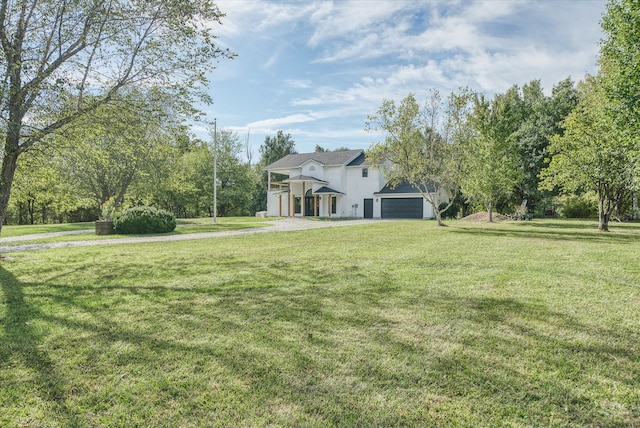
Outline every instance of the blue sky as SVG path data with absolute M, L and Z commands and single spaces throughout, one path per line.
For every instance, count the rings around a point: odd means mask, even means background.
M 298 152 L 311 152 L 317 144 L 329 149 L 341 147 L 365 149 L 382 137 L 364 131 L 367 116 L 375 112 L 384 98 L 400 100 L 412 91 L 420 101 L 426 98 L 430 89 L 438 89 L 444 96 L 464 85 L 489 95 L 507 90 L 513 84 L 522 85 L 539 78 L 548 95 L 556 82 L 570 76 L 576 81 L 597 70 L 598 42 L 601 36 L 599 21 L 605 9 L 605 0 L 565 0 L 519 1 L 514 0 L 452 1 L 350 0 L 286 1 L 221 0 L 216 3 L 226 15 L 222 20 L 223 25 L 214 27 L 220 45 L 237 53 L 237 58 L 220 62 L 210 76 L 210 93 L 215 103 L 205 108 L 209 120 L 217 119 L 218 126 L 236 132 L 243 142 L 248 139 L 255 163 L 259 157 L 258 149 L 267 135 L 274 136 L 279 129 L 291 134 Z

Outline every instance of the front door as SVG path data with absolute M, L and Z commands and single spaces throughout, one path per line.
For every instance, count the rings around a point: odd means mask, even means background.
M 364 199 L 364 218 L 373 218 L 373 199 Z
M 318 216 L 319 206 L 315 206 L 316 210 L 315 215 L 314 212 L 314 195 L 313 195 L 311 190 L 306 191 L 305 200 L 305 216 Z

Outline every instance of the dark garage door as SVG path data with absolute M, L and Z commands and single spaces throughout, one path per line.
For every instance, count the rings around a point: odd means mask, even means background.
M 384 219 L 398 219 L 402 218 L 421 219 L 423 218 L 423 202 L 422 198 L 381 198 L 381 217 Z

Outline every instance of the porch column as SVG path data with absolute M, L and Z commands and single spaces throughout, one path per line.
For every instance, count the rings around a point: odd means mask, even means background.
M 302 188 L 301 205 L 301 217 L 304 218 L 305 216 L 305 212 L 306 192 L 305 183 L 303 180 L 302 184 Z
M 313 211 L 314 217 L 317 217 L 318 211 L 318 195 L 314 195 L 314 213 Z
M 294 215 L 294 197 L 291 186 L 290 184 L 289 193 L 290 205 L 290 209 L 288 215 L 289 217 L 293 217 Z
M 332 195 L 330 194 L 328 194 L 327 209 L 328 207 L 328 217 L 331 218 L 331 211 Z
M 279 194 L 279 217 L 282 217 L 282 194 Z

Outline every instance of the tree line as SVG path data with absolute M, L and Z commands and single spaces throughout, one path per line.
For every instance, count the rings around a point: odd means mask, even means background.
M 57 135 L 46 151 L 31 151 L 22 157 L 15 177 L 12 197 L 6 217 L 8 223 L 21 224 L 92 221 L 105 215 L 104 210 L 119 211 L 129 206 L 148 205 L 167 210 L 182 218 L 213 216 L 214 155 L 217 159 L 217 213 L 221 216 L 247 216 L 266 209 L 267 177 L 263 167 L 290 153 L 295 153 L 295 144 L 290 134 L 280 131 L 274 136 L 267 136 L 260 148 L 260 161 L 253 165 L 246 155 L 248 148 L 237 134 L 225 129 L 217 129 L 215 139 L 211 128 L 209 139 L 196 138 L 182 123 L 169 124 L 168 112 L 149 112 L 129 98 L 128 103 L 100 108 L 67 131 Z
M 220 59 L 233 59 L 236 54 L 218 47 L 213 30 L 224 14 L 209 0 L 129 0 L 125 1 L 81 0 L 70 7 L 65 3 L 46 0 L 0 1 L 0 135 L 4 142 L 0 150 L 0 231 L 3 224 L 66 221 L 87 221 L 129 205 L 152 204 L 183 217 L 212 215 L 213 157 L 218 159 L 218 211 L 220 215 L 245 215 L 266 209 L 266 166 L 296 149 L 292 137 L 281 131 L 266 138 L 260 149 L 261 160 L 254 164 L 243 156 L 247 149 L 237 134 L 223 130 L 205 141 L 194 136 L 182 118 L 198 118 L 195 101 L 208 102 L 205 72 Z M 600 229 L 607 230 L 610 218 L 634 212 L 638 182 L 640 87 L 640 7 L 635 0 L 609 0 L 603 20 L 598 73 L 575 83 L 569 78 L 556 84 L 548 97 L 537 80 L 492 97 L 464 88 L 445 98 L 433 90 L 423 104 L 412 93 L 400 101 L 386 100 L 367 120 L 366 129 L 384 131 L 385 139 L 366 151 L 372 164 L 394 163 L 394 168 L 384 169 L 390 182 L 410 181 L 434 207 L 438 222 L 462 205 L 506 212 L 513 211 L 526 200 L 528 209 L 540 214 L 556 209 L 559 194 L 565 199 L 564 207 L 592 199 L 597 205 Z M 443 206 L 426 190 L 434 187 L 449 200 Z
M 513 212 L 525 208 L 540 214 L 552 212 L 558 204 L 557 195 L 563 195 L 567 209 L 570 201 L 583 200 L 585 206 L 596 205 L 600 230 L 608 231 L 610 218 L 638 217 L 637 193 L 639 180 L 640 128 L 640 3 L 633 0 L 610 0 L 601 23 L 604 35 L 600 44 L 599 71 L 575 84 L 569 78 L 555 85 L 550 96 L 545 96 L 539 81 L 534 80 L 520 88 L 516 85 L 492 97 L 464 88 L 451 94 L 445 101 L 435 90 L 420 104 L 412 92 L 401 101 L 387 100 L 368 118 L 366 129 L 384 133 L 384 140 L 376 143 L 368 150 L 368 160 L 380 167 L 393 185 L 405 180 L 418 188 L 433 207 L 439 224 L 443 224 L 442 217 L 454 211 L 457 201 L 488 210 L 491 221 L 494 210 Z M 440 205 L 442 196 L 449 202 Z

